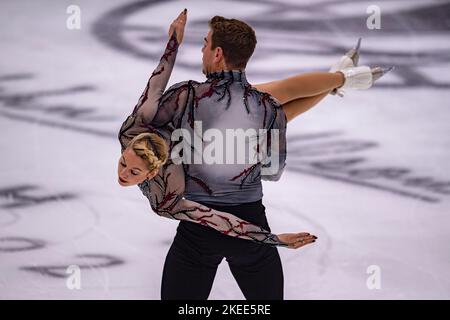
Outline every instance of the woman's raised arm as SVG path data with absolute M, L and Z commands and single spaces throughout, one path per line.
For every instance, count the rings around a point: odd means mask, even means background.
M 153 119 L 158 109 L 159 102 L 165 90 L 174 66 L 179 46 L 182 41 L 188 12 L 184 11 L 171 23 L 169 30 L 169 39 L 164 52 L 160 59 L 159 63 L 148 80 L 145 88 L 132 112 L 123 123 L 119 131 L 119 140 L 124 151 L 129 141 L 135 136 L 141 133 L 149 131 L 149 125 Z

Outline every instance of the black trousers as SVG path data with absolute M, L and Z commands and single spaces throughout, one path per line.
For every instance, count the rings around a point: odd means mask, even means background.
M 166 257 L 163 273 L 161 292 L 161 300 L 206 300 L 209 296 L 218 266 L 224 257 L 228 263 L 231 271 L 246 299 L 253 300 L 283 300 L 283 272 L 280 258 L 276 247 L 261 244 L 225 235 L 209 227 L 185 221 L 180 221 L 176 235 Z M 234 206 L 220 206 L 203 203 L 211 208 L 231 213 L 254 224 L 259 225 L 270 231 L 265 214 L 265 208 L 260 201 Z

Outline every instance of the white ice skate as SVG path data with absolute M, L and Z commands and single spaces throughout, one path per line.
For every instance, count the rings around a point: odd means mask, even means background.
M 333 90 L 330 94 L 336 94 L 343 97 L 345 92 L 344 88 L 359 89 L 367 89 L 371 87 L 375 81 L 382 77 L 385 74 L 393 69 L 393 67 L 386 68 L 376 67 L 372 68 L 365 66 L 358 67 L 359 56 L 359 52 L 361 41 L 360 37 L 355 47 L 351 49 L 336 63 L 331 67 L 330 72 L 334 72 L 339 71 L 343 73 L 345 77 L 345 83 L 340 87 Z
M 374 82 L 380 78 L 385 74 L 393 69 L 393 67 L 385 68 L 377 67 L 371 68 L 368 66 L 357 66 L 343 69 L 338 71 L 344 73 L 345 81 L 343 85 L 336 89 L 343 89 L 347 88 L 356 89 L 368 89 L 372 86 Z
M 339 61 L 334 64 L 330 69 L 329 72 L 334 72 L 339 71 L 346 68 L 355 67 L 358 65 L 359 57 L 359 50 L 362 38 L 360 37 L 355 47 L 351 49 L 341 57 Z M 335 88 L 331 93 L 332 95 L 336 94 L 342 97 L 344 96 L 345 91 L 341 88 Z

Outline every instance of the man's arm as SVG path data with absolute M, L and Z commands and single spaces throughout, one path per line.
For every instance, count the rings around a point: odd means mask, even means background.
M 287 150 L 286 135 L 287 118 L 282 106 L 269 95 L 266 92 L 266 100 L 269 101 L 269 105 L 271 109 L 271 120 L 268 124 L 267 137 L 267 156 L 261 170 L 261 177 L 263 180 L 274 181 L 278 181 L 283 173 L 286 163 Z

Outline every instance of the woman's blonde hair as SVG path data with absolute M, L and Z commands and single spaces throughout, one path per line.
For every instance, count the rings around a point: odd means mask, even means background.
M 130 142 L 128 146 L 130 148 L 140 157 L 146 162 L 147 168 L 151 171 L 158 169 L 167 161 L 168 157 L 168 148 L 163 138 L 154 133 L 141 133 L 133 138 Z

